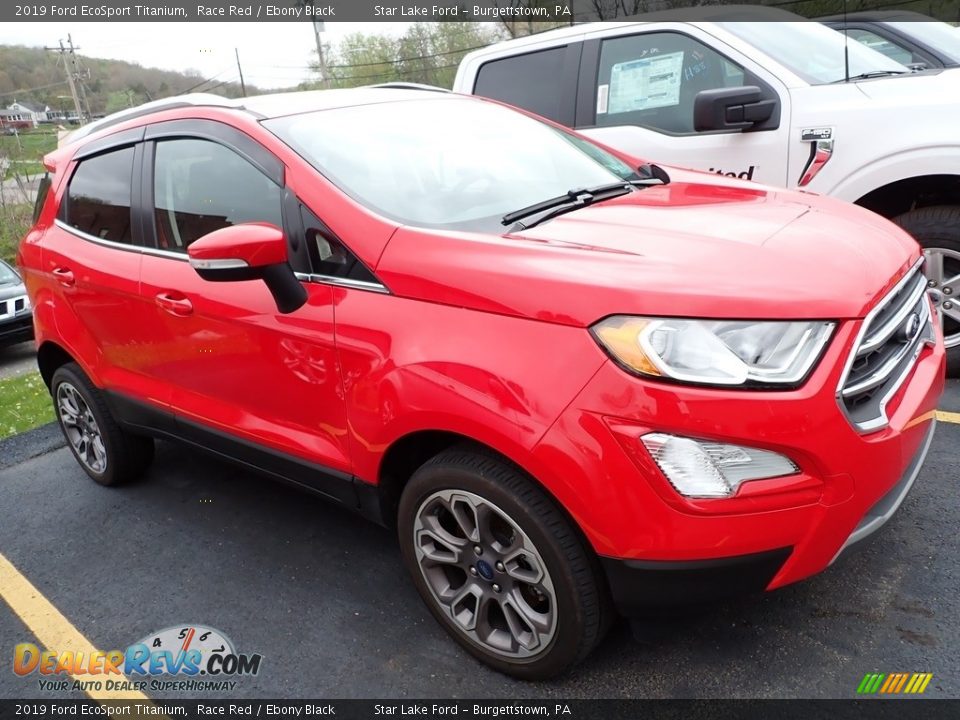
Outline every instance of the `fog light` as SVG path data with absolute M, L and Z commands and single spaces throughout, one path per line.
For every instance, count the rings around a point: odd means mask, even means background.
M 744 481 L 773 478 L 798 473 L 799 469 L 791 460 L 777 453 L 743 446 L 695 440 L 679 436 L 660 433 L 651 433 L 641 437 L 642 442 L 667 479 L 681 495 L 696 498 L 720 498 L 733 496 Z

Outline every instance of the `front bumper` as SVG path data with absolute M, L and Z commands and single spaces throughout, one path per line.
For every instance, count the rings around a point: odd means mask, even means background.
M 695 586 L 716 587 L 716 576 L 729 575 L 731 588 L 774 589 L 823 571 L 845 548 L 880 527 L 893 514 L 914 481 L 930 441 L 937 403 L 943 390 L 945 362 L 942 343 L 924 349 L 906 381 L 887 405 L 889 425 L 872 433 L 859 433 L 837 405 L 835 391 L 858 328 L 858 322 L 843 323 L 815 372 L 801 388 L 788 391 L 740 391 L 651 382 L 632 377 L 611 363 L 603 366 L 535 448 L 541 476 L 550 478 L 549 488 L 577 522 L 605 566 L 621 605 L 641 607 L 695 596 Z M 746 482 L 732 499 L 697 500 L 681 497 L 666 480 L 638 438 L 648 432 L 663 432 L 767 449 L 788 456 L 802 471 L 793 477 Z M 646 574 L 653 579 L 646 597 L 641 582 L 621 578 Z
M 34 338 L 33 315 L 29 313 L 21 316 L 0 321 L 0 346 L 6 346 L 28 341 Z
M 627 560 L 601 557 L 601 564 L 605 572 L 613 601 L 619 613 L 628 617 L 639 616 L 652 609 L 699 604 L 763 591 L 769 586 L 793 552 L 792 546 L 747 555 L 695 561 L 657 561 Z M 895 513 L 913 486 L 928 452 L 935 429 L 935 422 L 931 422 L 923 444 L 898 483 L 870 509 L 844 543 L 831 562 L 837 559 L 846 549 L 868 538 L 881 528 Z

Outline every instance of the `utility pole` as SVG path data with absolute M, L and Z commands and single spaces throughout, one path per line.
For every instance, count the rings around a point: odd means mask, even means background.
M 312 21 L 314 32 L 318 55 L 319 70 L 321 77 L 321 84 L 323 88 L 329 88 L 329 82 L 321 35 L 325 28 L 324 21 Z
M 72 42 L 72 36 L 68 34 L 69 49 L 65 46 L 63 40 L 59 40 L 59 47 L 45 47 L 46 50 L 58 52 L 62 61 L 66 76 L 77 115 L 79 124 L 83 125 L 89 118 L 89 109 L 87 105 L 85 91 L 81 81 L 79 93 L 77 86 L 80 75 L 79 67 L 75 53 L 76 48 Z M 83 99 L 83 105 L 81 105 L 81 95 Z M 86 105 L 86 114 L 83 110 Z
M 246 93 L 245 84 L 239 57 L 238 48 L 235 48 L 235 53 L 236 59 L 239 75 L 243 97 L 246 97 Z

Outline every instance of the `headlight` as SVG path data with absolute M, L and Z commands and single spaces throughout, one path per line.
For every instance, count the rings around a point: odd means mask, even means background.
M 765 479 L 798 473 L 799 469 L 789 458 L 773 452 L 749 447 L 704 441 L 661 433 L 651 433 L 640 437 L 643 444 L 666 477 L 676 490 L 684 496 L 698 498 L 720 498 L 734 495 L 742 483 L 751 480 Z
M 793 385 L 803 380 L 817 361 L 835 326 L 834 322 L 816 321 L 777 321 L 703 320 L 672 318 L 649 318 L 630 316 L 612 316 L 592 327 L 593 334 L 604 348 L 625 368 L 641 375 L 666 378 L 693 383 L 724 385 L 764 384 L 769 385 Z

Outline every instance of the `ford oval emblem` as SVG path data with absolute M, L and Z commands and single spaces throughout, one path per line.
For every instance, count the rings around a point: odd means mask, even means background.
M 920 328 L 920 316 L 916 313 L 911 313 L 901 327 L 901 339 L 906 342 L 912 339 L 916 334 Z

